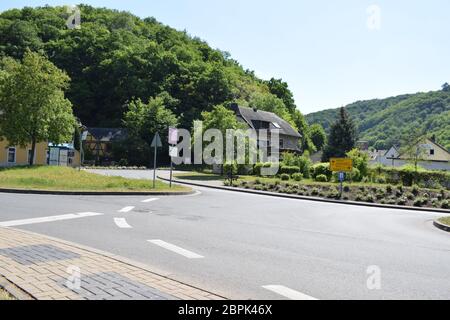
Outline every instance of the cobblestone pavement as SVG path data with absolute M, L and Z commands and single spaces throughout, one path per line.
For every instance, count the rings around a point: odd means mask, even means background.
M 224 298 L 203 290 L 193 287 L 154 273 L 145 266 L 117 256 L 64 241 L 20 230 L 0 227 L 0 275 L 30 295 L 33 299 L 44 300 L 177 300 L 218 300 Z

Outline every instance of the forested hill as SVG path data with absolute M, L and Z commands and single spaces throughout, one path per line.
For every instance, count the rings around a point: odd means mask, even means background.
M 370 145 L 378 149 L 385 149 L 389 148 L 394 144 L 399 143 L 413 131 L 422 131 L 430 137 L 435 134 L 438 142 L 450 151 L 450 91 L 447 86 L 446 90 L 437 91 L 398 96 L 385 99 L 380 99 L 364 101 L 358 101 L 345 107 L 355 121 L 359 130 L 359 139 L 368 140 Z M 331 109 L 307 115 L 306 118 L 309 124 L 319 123 L 328 131 L 331 125 L 335 120 L 338 114 L 339 109 Z
M 179 117 L 182 126 L 190 126 L 193 120 L 199 118 L 202 111 L 210 110 L 213 106 L 235 100 L 245 105 L 259 95 L 258 101 L 269 101 L 275 97 L 281 105 L 280 113 L 294 114 L 295 105 L 286 83 L 279 80 L 263 81 L 255 77 L 253 72 L 246 70 L 226 52 L 213 49 L 204 41 L 164 25 L 152 18 L 141 19 L 129 13 L 102 8 L 80 5 L 81 13 L 81 29 L 69 29 L 66 25 L 66 21 L 70 15 L 65 7 L 49 7 L 14 9 L 0 13 L 0 56 L 10 56 L 20 59 L 27 48 L 43 54 L 58 67 L 66 71 L 72 80 L 67 96 L 73 105 L 75 114 L 88 126 L 119 126 L 127 104 L 131 99 L 142 99 L 145 103 L 150 97 L 161 96 L 165 99 L 165 105 Z

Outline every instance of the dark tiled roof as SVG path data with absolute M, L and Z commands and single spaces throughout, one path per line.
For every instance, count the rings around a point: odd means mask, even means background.
M 127 134 L 126 129 L 118 128 L 87 128 L 87 130 L 96 140 L 108 142 L 124 140 L 127 136 Z
M 279 129 L 282 136 L 283 135 L 292 136 L 298 138 L 302 138 L 301 134 L 294 129 L 290 124 L 275 114 L 268 112 L 239 106 L 235 104 L 231 104 L 231 108 L 238 116 L 242 117 L 245 121 L 251 128 L 256 130 L 260 128 L 255 128 L 255 122 L 260 121 L 270 123 L 270 129 L 273 130 Z M 281 127 L 278 128 L 273 124 L 277 124 Z

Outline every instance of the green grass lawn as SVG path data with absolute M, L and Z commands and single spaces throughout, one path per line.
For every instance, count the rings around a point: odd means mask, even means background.
M 210 174 L 195 172 L 189 172 L 191 173 L 186 173 L 178 174 L 174 175 L 174 178 L 182 180 L 202 181 L 209 181 L 224 180 L 224 177 L 220 176 L 221 175 Z
M 442 217 L 444 218 L 440 218 L 438 221 L 443 224 L 449 226 L 450 226 L 450 217 Z
M 192 189 L 175 185 L 171 189 L 167 183 L 156 181 L 156 189 L 153 189 L 152 181 L 148 180 L 127 179 L 122 177 L 112 177 L 95 174 L 71 168 L 65 167 L 36 166 L 34 167 L 21 167 L 2 169 L 0 171 L 0 188 L 43 190 L 62 191 L 87 191 L 136 192 L 164 191 L 188 191 Z

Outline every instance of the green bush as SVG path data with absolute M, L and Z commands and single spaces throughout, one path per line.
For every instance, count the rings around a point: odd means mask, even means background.
M 389 186 L 386 186 L 386 192 L 387 194 L 391 194 L 393 192 L 394 188 L 395 187 L 391 185 L 387 185 Z
M 281 178 L 282 181 L 289 181 L 290 179 L 290 175 L 288 174 L 281 174 L 280 178 Z
M 303 179 L 304 178 L 302 173 L 295 173 L 292 175 L 292 179 L 298 182 L 302 181 Z
M 443 202 L 442 200 L 441 207 L 443 209 L 450 209 L 450 202 L 448 200 L 444 200 Z
M 417 196 L 418 195 L 420 191 L 420 187 L 418 185 L 414 185 L 412 188 L 412 191 L 413 195 Z
M 238 166 L 236 162 L 228 162 L 223 165 L 223 171 L 225 176 L 228 176 L 231 171 L 233 175 L 236 175 L 238 172 Z
M 428 199 L 422 197 L 418 197 L 420 198 L 415 199 L 413 204 L 414 204 L 415 207 L 422 207 L 422 206 L 427 204 L 428 203 Z
M 316 175 L 315 180 L 318 182 L 328 182 L 328 179 L 326 175 L 322 174 L 321 174 L 317 176 Z
M 281 174 L 287 174 L 291 176 L 292 175 L 296 173 L 300 173 L 300 167 L 296 166 L 281 166 L 280 171 Z
M 330 167 L 329 163 L 320 163 L 312 166 L 310 170 L 312 178 L 316 179 L 316 177 L 320 175 L 324 175 L 327 177 L 327 181 L 331 180 L 332 176 L 332 171 L 330 171 Z

